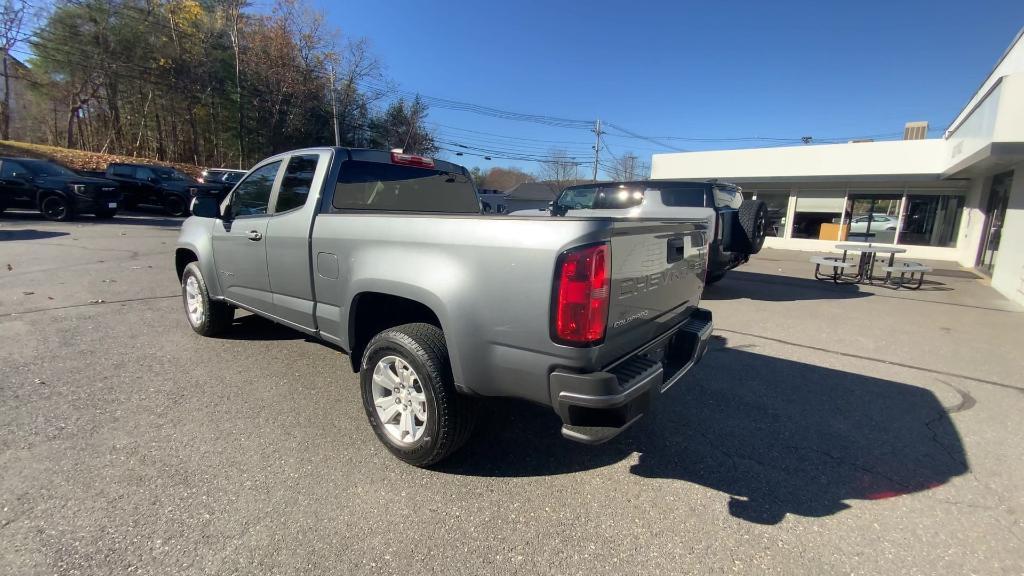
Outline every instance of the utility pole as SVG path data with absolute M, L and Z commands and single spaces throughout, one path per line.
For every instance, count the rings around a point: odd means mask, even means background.
M 594 148 L 595 156 L 593 174 L 593 182 L 597 183 L 599 164 L 599 154 L 601 146 L 601 122 L 598 118 L 595 123 L 595 127 L 594 131 L 596 136 L 596 140 Z
M 336 147 L 340 147 L 340 137 L 338 124 L 336 95 L 335 84 L 335 71 L 333 63 L 330 67 L 330 86 L 332 105 L 332 119 L 335 144 Z

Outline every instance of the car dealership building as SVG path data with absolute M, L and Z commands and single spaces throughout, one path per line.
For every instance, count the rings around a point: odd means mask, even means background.
M 995 67 L 941 138 L 928 139 L 926 123 L 908 123 L 903 140 L 854 142 L 839 144 L 658 154 L 652 157 L 652 179 L 719 179 L 740 184 L 747 196 L 766 201 L 769 211 L 768 247 L 831 252 L 838 240 L 896 244 L 907 248 L 906 258 L 953 261 L 991 277 L 992 286 L 1010 298 L 1024 305 L 1024 41 L 1020 32 Z

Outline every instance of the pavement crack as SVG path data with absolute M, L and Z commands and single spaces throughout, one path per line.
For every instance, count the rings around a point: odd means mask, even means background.
M 55 311 L 76 308 L 95 306 L 102 306 L 112 304 L 146 301 L 174 298 L 181 298 L 180 294 L 146 297 L 124 299 L 118 300 L 105 300 L 102 302 L 93 302 L 47 308 L 42 308 L 16 312 L 12 312 L 0 314 L 0 318 L 7 317 L 12 317 L 43 312 Z

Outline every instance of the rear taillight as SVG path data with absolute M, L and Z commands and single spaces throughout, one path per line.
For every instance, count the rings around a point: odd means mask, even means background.
M 605 334 L 609 302 L 610 266 L 610 247 L 606 244 L 578 248 L 564 253 L 559 258 L 553 317 L 553 340 L 571 345 L 593 345 L 601 342 Z
M 391 154 L 391 160 L 393 164 L 406 165 L 424 168 L 435 168 L 435 163 L 433 159 L 417 155 L 416 155 L 393 152 Z

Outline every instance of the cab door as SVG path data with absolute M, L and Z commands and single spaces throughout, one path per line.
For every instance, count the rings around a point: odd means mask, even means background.
M 212 240 L 215 265 L 223 295 L 241 306 L 268 314 L 273 314 L 273 300 L 267 263 L 266 237 L 269 218 L 268 214 L 271 195 L 278 185 L 279 173 L 283 167 L 282 160 L 275 160 L 257 168 L 238 184 L 229 198 L 225 200 L 228 219 L 216 219 L 213 226 Z
M 331 152 L 321 151 L 294 155 L 288 158 L 279 186 L 273 197 L 273 207 L 268 229 L 267 248 L 267 263 L 274 303 L 274 315 L 284 321 L 310 331 L 316 330 L 314 295 L 311 272 L 310 241 L 311 225 L 314 213 L 318 207 L 318 197 L 330 163 Z
M 32 202 L 34 189 L 29 182 L 30 174 L 19 162 L 4 159 L 0 164 L 0 207 L 30 206 Z

